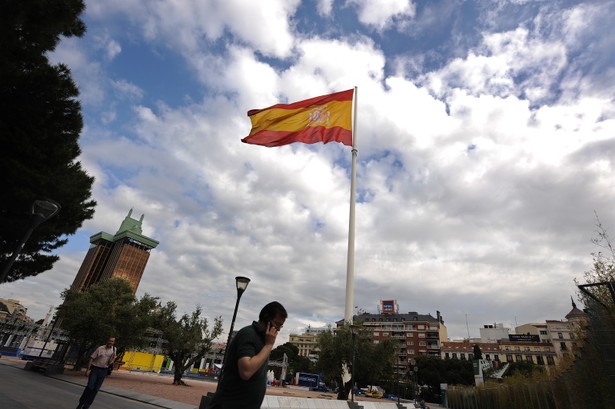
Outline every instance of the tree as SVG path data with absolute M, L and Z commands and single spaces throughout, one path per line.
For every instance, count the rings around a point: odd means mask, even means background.
M 287 355 L 288 361 L 287 374 L 291 377 L 298 372 L 305 372 L 310 373 L 314 371 L 314 366 L 308 358 L 299 355 L 298 347 L 288 342 L 277 347 L 271 351 L 270 357 L 270 361 L 282 361 L 285 353 Z M 281 372 L 281 368 L 274 368 L 274 373 L 277 379 L 284 380 L 280 378 Z
M 34 200 L 47 198 L 55 200 L 62 206 L 61 213 L 35 229 L 11 269 L 7 281 L 14 281 L 50 270 L 59 257 L 48 253 L 66 244 L 66 236 L 75 233 L 85 220 L 92 218 L 96 203 L 91 198 L 92 177 L 87 174 L 76 159 L 80 154 L 78 139 L 83 125 L 77 87 L 71 77 L 70 70 L 64 64 L 50 65 L 47 54 L 54 50 L 61 37 L 82 36 L 86 27 L 79 17 L 84 9 L 84 0 L 32 0 L 28 1 L 3 1 L 0 7 L 0 117 L 0 173 L 2 180 L 0 191 L 0 265 L 5 264 L 28 229 L 30 218 L 30 209 Z
M 537 381 L 540 380 L 545 380 L 549 377 L 544 368 L 533 363 L 533 362 L 522 361 L 520 362 L 509 362 L 509 368 L 503 376 L 506 383 L 525 383 L 529 380 Z
M 418 356 L 416 359 L 416 365 L 418 369 L 415 380 L 420 387 L 421 397 L 427 400 L 436 400 L 441 391 L 440 386 L 443 383 L 454 385 L 474 385 L 474 373 L 472 361 L 468 360 L 463 360 L 455 358 L 451 359 L 440 359 L 439 357 L 427 356 Z
M 599 250 L 591 253 L 592 257 L 592 268 L 584 273 L 585 284 L 611 283 L 615 282 L 615 246 L 607 230 L 602 224 L 596 213 L 596 236 L 591 241 Z M 611 294 L 607 285 L 598 285 L 590 287 L 586 287 L 585 292 L 581 293 L 581 297 L 584 301 L 586 305 L 590 304 L 590 298 L 613 312 L 613 306 L 615 300 Z M 579 281 L 575 279 L 575 283 L 579 285 Z
M 394 343 L 390 339 L 374 345 L 370 330 L 359 325 L 355 326 L 356 335 L 354 340 L 355 352 L 355 368 L 352 368 L 353 348 L 352 332 L 349 324 L 336 329 L 335 332 L 331 330 L 323 332 L 319 337 L 318 343 L 320 350 L 319 359 L 316 365 L 317 369 L 324 372 L 325 379 L 336 384 L 338 388 L 338 400 L 346 400 L 352 386 L 350 380 L 343 382 L 344 367 L 354 371 L 356 384 L 373 384 L 392 379 L 393 367 L 396 357 Z
M 159 305 L 155 316 L 154 327 L 162 332 L 162 337 L 165 341 L 163 348 L 166 354 L 174 362 L 174 385 L 187 385 L 181 380 L 185 370 L 202 359 L 212 349 L 212 343 L 222 332 L 222 321 L 220 317 L 215 318 L 213 328 L 209 329 L 208 320 L 201 317 L 202 309 L 197 306 L 196 310 L 189 315 L 184 313 L 178 320 L 176 316 L 177 305 L 173 302 L 168 302 L 165 306 Z
M 477 344 L 476 343 L 473 347 L 473 356 L 475 360 L 481 360 L 482 358 L 482 352 L 479 345 Z
M 581 284 L 575 279 L 575 283 L 582 289 L 580 297 L 585 306 L 586 318 L 580 322 L 575 332 L 577 345 L 573 350 L 575 358 L 556 380 L 564 385 L 572 403 L 579 407 L 615 407 L 615 392 L 612 386 L 612 381 L 615 377 L 615 367 L 605 357 L 612 355 L 615 336 L 615 296 L 613 292 L 615 284 L 615 246 L 612 239 L 596 213 L 596 236 L 590 241 L 600 249 L 590 254 L 593 258 L 591 268 L 584 273 L 585 283 Z
M 109 336 L 116 336 L 118 354 L 130 348 L 140 348 L 146 344 L 146 330 L 151 324 L 153 311 L 157 304 L 157 299 L 146 294 L 137 302 L 128 281 L 119 278 L 115 278 L 94 284 L 84 292 L 68 289 L 62 293 L 63 303 L 58 309 L 57 317 L 61 322 L 61 327 L 69 332 L 71 341 L 78 347 L 78 357 L 73 369 L 80 370 L 90 351 L 105 342 Z

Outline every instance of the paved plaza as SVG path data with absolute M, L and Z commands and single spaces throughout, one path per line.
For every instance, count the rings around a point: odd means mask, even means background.
M 143 409 L 147 408 L 192 409 L 198 408 L 202 397 L 215 390 L 216 383 L 192 379 L 185 379 L 188 386 L 180 386 L 172 385 L 172 377 L 152 373 L 134 372 L 119 370 L 107 378 L 92 407 L 98 409 L 121 409 L 128 408 Z M 87 379 L 83 371 L 77 372 L 67 367 L 62 375 L 45 376 L 41 373 L 24 370 L 26 362 L 12 357 L 2 357 L 0 361 L 0 398 L 2 409 L 55 408 L 53 409 L 75 408 Z M 291 388 L 269 387 L 262 408 L 277 408 L 345 409 L 349 405 L 344 401 L 336 401 L 334 393 L 323 393 Z M 397 409 L 395 402 L 384 400 L 367 400 L 359 396 L 357 400 L 364 409 Z M 413 404 L 404 404 L 408 408 L 412 408 Z M 440 407 L 432 404 L 431 408 Z

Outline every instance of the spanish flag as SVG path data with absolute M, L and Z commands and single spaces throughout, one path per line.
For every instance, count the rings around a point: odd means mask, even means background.
M 348 146 L 352 146 L 352 104 L 354 89 L 335 93 L 287 104 L 278 104 L 262 109 L 251 110 L 247 113 L 251 120 L 252 128 L 248 136 L 242 139 L 242 142 L 270 147 L 282 146 L 296 142 L 300 142 L 305 144 L 339 142 Z

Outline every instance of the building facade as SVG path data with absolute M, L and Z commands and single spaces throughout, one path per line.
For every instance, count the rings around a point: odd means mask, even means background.
M 511 334 L 508 340 L 501 340 L 499 343 L 501 353 L 504 358 L 504 362 L 512 363 L 513 362 L 527 362 L 542 366 L 553 366 L 558 364 L 558 357 L 555 351 L 554 345 L 550 342 L 541 341 L 537 335 L 515 334 Z
M 100 232 L 90 237 L 91 245 L 70 289 L 83 291 L 96 283 L 113 278 L 121 278 L 127 281 L 135 294 L 150 256 L 150 251 L 158 245 L 158 241 L 142 235 L 142 224 L 144 216 L 137 220 L 131 218 L 132 213 L 131 209 L 115 235 L 104 232 Z
M 379 314 L 365 313 L 353 316 L 353 322 L 357 325 L 361 325 L 371 331 L 375 343 L 392 338 L 399 341 L 397 361 L 398 373 L 405 373 L 411 369 L 411 360 L 418 356 L 425 355 L 439 357 L 441 352 L 441 344 L 448 339 L 447 329 L 441 316 L 440 311 L 436 311 L 436 318 L 429 314 L 420 314 L 416 312 L 400 313 L 396 300 L 381 300 Z M 336 322 L 338 327 L 344 325 L 344 320 Z
M 481 343 L 496 343 L 502 339 L 508 339 L 508 337 L 510 330 L 509 328 L 505 328 L 503 323 L 495 323 L 493 324 L 488 324 L 479 329 L 481 341 Z
M 4 299 L 0 298 L 0 319 L 6 320 L 11 319 L 14 321 L 28 322 L 32 322 L 32 320 L 27 314 L 27 308 L 21 304 L 19 300 L 11 299 Z
M 490 342 L 486 343 L 468 339 L 457 341 L 450 341 L 442 342 L 440 358 L 445 359 L 475 360 L 474 351 L 475 344 L 479 347 L 482 355 L 482 359 L 496 363 L 497 362 L 501 362 L 501 351 L 498 343 Z M 498 364 L 493 365 L 497 366 Z
M 318 337 L 322 332 L 327 330 L 327 328 L 312 328 L 309 326 L 302 334 L 289 334 L 289 343 L 296 346 L 298 349 L 298 355 L 309 358 L 313 362 L 317 361 L 319 354 L 318 341 Z

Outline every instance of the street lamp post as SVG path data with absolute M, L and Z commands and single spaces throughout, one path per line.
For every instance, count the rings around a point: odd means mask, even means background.
M 247 288 L 248 284 L 250 283 L 250 279 L 242 276 L 238 276 L 234 279 L 236 280 L 237 296 L 236 302 L 233 315 L 230 329 L 226 345 L 223 359 L 222 363 L 222 367 L 218 379 L 218 388 L 222 377 L 226 366 L 226 361 L 234 327 L 236 317 L 240 300 L 242 295 Z
M 47 199 L 43 200 L 34 200 L 31 211 L 30 223 L 26 232 L 10 257 L 5 264 L 0 275 L 0 284 L 6 281 L 9 272 L 13 264 L 23 248 L 35 228 L 58 213 L 61 208 L 59 204 L 54 201 Z
M 399 408 L 400 402 L 400 375 L 399 373 L 401 364 L 401 360 L 398 355 L 397 375 L 397 403 Z
M 355 358 L 356 354 L 355 347 L 355 339 L 356 335 L 355 331 L 355 327 L 352 323 L 350 326 L 351 330 L 352 357 L 351 376 L 351 402 L 355 403 L 354 402 L 355 387 L 354 389 L 355 382 Z
M 416 373 L 418 369 L 419 368 L 415 366 L 416 362 L 415 359 L 411 358 L 410 361 L 410 363 L 412 367 L 413 377 L 412 375 L 413 380 L 412 387 L 412 394 L 414 398 L 415 403 L 416 401 L 415 385 L 416 381 Z

